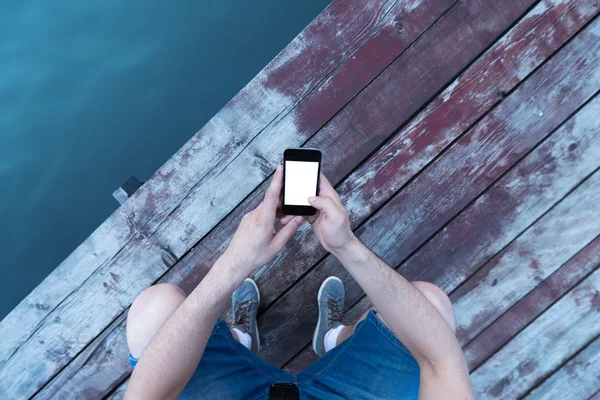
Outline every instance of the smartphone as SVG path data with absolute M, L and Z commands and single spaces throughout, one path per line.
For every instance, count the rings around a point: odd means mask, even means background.
M 286 149 L 284 152 L 284 162 L 283 199 L 282 206 L 284 214 L 289 215 L 314 215 L 317 211 L 308 203 L 308 198 L 312 196 L 317 196 L 319 185 L 319 176 L 321 165 L 321 151 L 314 149 Z

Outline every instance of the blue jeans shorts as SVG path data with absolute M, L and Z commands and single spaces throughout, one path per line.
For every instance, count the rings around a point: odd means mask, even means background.
M 225 322 L 220 320 L 216 323 L 200 363 L 181 395 L 180 399 L 268 399 L 269 386 L 276 383 L 296 383 L 303 399 L 417 399 L 419 387 L 419 367 L 416 361 L 406 348 L 371 310 L 366 318 L 358 325 L 353 335 L 341 344 L 328 352 L 314 363 L 298 374 L 291 374 L 268 363 L 235 340 Z M 130 358 L 131 363 L 134 367 L 137 360 Z

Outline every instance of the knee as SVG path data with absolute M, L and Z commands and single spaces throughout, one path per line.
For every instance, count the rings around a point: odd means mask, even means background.
M 139 358 L 144 349 L 163 324 L 185 299 L 185 293 L 177 285 L 171 284 L 159 284 L 147 288 L 136 297 L 129 311 L 127 318 L 126 336 L 130 352 L 133 357 Z
M 456 331 L 456 324 L 453 310 L 451 302 L 449 298 L 442 289 L 432 283 L 421 281 L 415 281 L 411 283 L 429 300 L 429 301 L 438 311 L 442 315 L 453 331 Z

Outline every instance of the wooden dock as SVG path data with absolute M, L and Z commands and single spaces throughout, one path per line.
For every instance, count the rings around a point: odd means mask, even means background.
M 359 239 L 410 280 L 432 281 L 450 294 L 456 314 L 459 340 L 467 355 L 476 399 L 600 399 L 600 25 L 598 0 L 333 0 L 332 4 L 0 323 L 0 399 L 122 398 L 130 372 L 124 322 L 129 305 L 140 291 L 157 282 L 172 282 L 191 292 L 224 250 L 242 215 L 256 206 L 285 148 L 305 146 L 322 149 L 325 173 L 341 195 Z M 298 371 L 316 359 L 309 343 L 317 316 L 315 294 L 326 276 L 337 275 L 346 283 L 347 319 L 352 321 L 371 304 L 341 265 L 321 248 L 306 223 L 274 263 L 254 274 L 263 298 L 259 319 L 263 358 L 290 371 Z

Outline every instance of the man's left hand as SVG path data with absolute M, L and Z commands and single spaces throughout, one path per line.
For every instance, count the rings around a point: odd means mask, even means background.
M 304 221 L 303 217 L 298 216 L 291 219 L 277 232 L 275 228 L 275 221 L 277 217 L 283 180 L 282 166 L 278 165 L 270 185 L 261 204 L 255 209 L 244 216 L 224 255 L 231 261 L 237 272 L 242 274 L 246 277 L 259 268 L 265 265 L 274 259 Z

